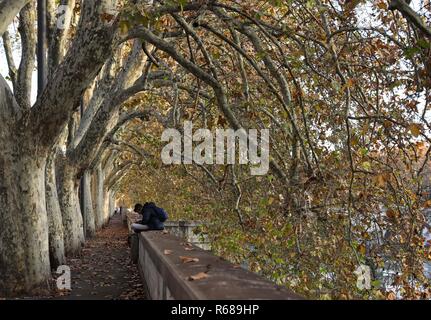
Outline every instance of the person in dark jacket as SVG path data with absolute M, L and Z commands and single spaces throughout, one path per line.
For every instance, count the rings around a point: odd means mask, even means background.
M 131 225 L 132 230 L 136 232 L 151 230 L 163 230 L 165 225 L 161 222 L 159 217 L 157 213 L 157 206 L 152 202 L 148 202 L 143 205 L 141 212 L 142 218 L 143 219 Z

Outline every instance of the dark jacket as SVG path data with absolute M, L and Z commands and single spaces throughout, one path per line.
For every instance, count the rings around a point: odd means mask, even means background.
M 149 203 L 151 204 L 145 204 L 141 210 L 142 220 L 138 222 L 139 224 L 148 225 L 150 229 L 157 230 L 162 230 L 164 229 L 164 225 L 159 219 L 156 210 L 157 207 L 153 204 Z

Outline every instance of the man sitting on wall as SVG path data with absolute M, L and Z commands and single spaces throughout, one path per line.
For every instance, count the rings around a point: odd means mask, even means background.
M 168 216 L 165 210 L 156 206 L 154 202 L 148 202 L 143 205 L 141 212 L 142 218 L 143 219 L 131 225 L 132 230 L 138 233 L 142 231 L 153 230 L 163 230 L 164 226 L 163 222 L 167 221 Z

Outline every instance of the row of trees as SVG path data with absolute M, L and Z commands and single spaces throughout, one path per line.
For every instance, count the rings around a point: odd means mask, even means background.
M 368 264 L 375 274 L 393 259 L 399 264 L 397 281 L 404 297 L 416 297 L 424 292 L 423 264 L 427 253 L 420 234 L 424 224 L 423 180 L 429 153 L 427 105 L 429 97 L 429 39 L 427 23 L 427 4 L 416 12 L 404 1 L 345 1 L 320 0 L 304 1 L 179 1 L 71 0 L 59 1 L 73 12 L 66 29 L 57 29 L 56 0 L 47 0 L 49 35 L 47 41 L 48 77 L 46 86 L 34 104 L 30 104 L 31 76 L 35 61 L 35 1 L 2 0 L 0 4 L 0 25 L 13 91 L 1 76 L 0 117 L 3 124 L 0 130 L 0 227 L 0 294 L 11 295 L 30 291 L 44 285 L 50 276 L 50 269 L 65 261 L 65 257 L 79 252 L 85 240 L 106 222 L 110 197 L 134 199 L 147 196 L 175 203 L 175 195 L 181 194 L 181 201 L 194 201 L 188 211 L 205 212 L 212 221 L 212 233 L 216 251 L 235 261 L 248 260 L 254 269 L 311 296 L 348 297 L 381 295 L 378 284 L 366 292 L 357 291 L 354 271 L 360 263 Z M 267 128 L 271 130 L 271 175 L 251 178 L 244 166 L 221 166 L 163 167 L 159 162 L 161 130 L 168 127 L 180 128 L 186 118 L 204 127 Z M 13 59 L 14 34 L 7 33 L 7 27 L 18 13 L 18 32 L 21 60 L 17 68 Z M 162 193 L 169 180 L 173 178 L 171 195 Z M 78 202 L 80 181 L 84 203 L 82 212 Z M 184 216 L 185 205 L 171 206 Z M 371 19 L 373 24 L 364 26 L 361 19 Z M 150 181 L 155 185 L 148 194 Z

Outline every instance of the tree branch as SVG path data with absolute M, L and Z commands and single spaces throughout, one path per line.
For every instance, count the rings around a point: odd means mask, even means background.
M 29 113 L 22 117 L 20 125 L 24 126 L 31 125 L 34 139 L 38 140 L 43 146 L 51 146 L 74 110 L 74 103 L 94 79 L 111 53 L 118 23 L 118 19 L 107 21 L 103 15 L 103 1 L 83 1 L 81 17 L 76 36 L 64 60 L 54 73 L 40 97 Z
M 14 90 L 16 89 L 17 77 L 17 69 L 13 56 L 13 51 L 9 32 L 7 30 L 2 36 L 4 49 L 9 71 L 9 76 L 11 80 Z
M 14 93 L 17 101 L 21 108 L 28 109 L 31 107 L 31 91 L 32 77 L 35 64 L 36 42 L 36 34 L 34 24 L 36 17 L 36 12 L 34 3 L 29 3 L 21 10 L 19 20 L 19 31 L 21 39 L 21 51 L 22 51 L 20 64 L 17 77 L 17 84 Z
M 426 25 L 418 14 L 403 0 L 391 0 L 391 1 L 388 8 L 391 10 L 396 10 L 400 11 L 404 18 L 406 19 L 424 33 L 427 37 L 431 38 L 431 28 L 430 28 Z
M 6 32 L 8 27 L 12 22 L 13 20 L 23 7 L 31 1 L 29 0 L 2 0 L 4 1 L 0 1 L 0 35 L 3 35 L 5 31 Z

